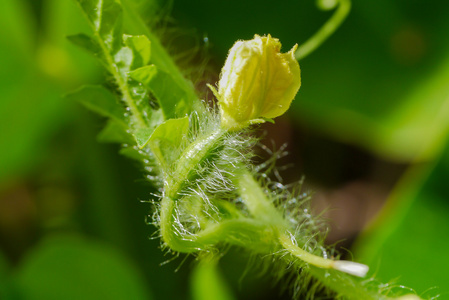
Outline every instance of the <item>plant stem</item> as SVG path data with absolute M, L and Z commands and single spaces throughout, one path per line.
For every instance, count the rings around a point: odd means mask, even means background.
M 277 226 L 284 227 L 285 222 L 282 215 L 276 208 L 271 201 L 267 198 L 258 181 L 256 181 L 251 173 L 247 170 L 242 168 L 243 171 L 238 178 L 238 182 L 237 184 L 239 193 L 243 201 L 253 217 L 257 219 L 266 221 L 268 225 L 269 224 L 276 224 Z
M 282 234 L 279 236 L 279 240 L 282 246 L 291 253 L 291 254 L 305 262 L 320 268 L 333 268 L 334 263 L 335 261 L 314 255 L 302 249 L 292 242 L 292 238 L 286 234 Z
M 267 198 L 260 185 L 248 171 L 245 171 L 239 178 L 239 191 L 242 199 L 248 209 L 255 218 L 263 220 L 269 224 L 276 224 L 280 233 L 281 232 L 286 231 L 287 227 L 283 218 L 279 211 L 275 207 Z M 287 234 L 281 233 L 278 238 L 281 245 L 292 254 L 305 262 L 321 268 L 332 268 L 334 264 L 334 261 L 314 255 L 302 249 L 293 243 L 292 239 Z
M 215 149 L 221 139 L 226 132 L 221 127 L 208 134 L 199 138 L 188 146 L 181 155 L 174 171 L 171 177 L 167 182 L 165 187 L 166 195 L 171 198 L 176 199 L 180 190 L 185 183 L 190 181 L 191 177 L 195 175 L 195 171 L 199 165 L 209 157 L 211 152 Z
M 369 269 L 368 266 L 358 263 L 350 261 L 340 260 L 333 260 L 324 258 L 310 253 L 306 251 L 299 247 L 294 243 L 292 238 L 285 234 L 281 234 L 279 237 L 280 244 L 293 255 L 298 258 L 305 262 L 317 267 L 324 269 L 333 269 L 356 276 L 364 278 Z
M 211 223 L 203 230 L 197 233 L 181 232 L 176 217 L 176 202 L 181 200 L 179 194 L 185 183 L 193 180 L 198 166 L 202 164 L 220 144 L 220 139 L 228 132 L 220 127 L 191 143 L 182 153 L 171 178 L 165 182 L 165 196 L 162 200 L 160 217 L 161 234 L 164 241 L 170 248 L 176 251 L 187 253 L 195 252 L 201 249 L 209 248 L 220 242 L 227 242 L 231 244 L 254 248 L 259 251 L 271 249 L 276 243 L 271 242 L 277 238 L 278 227 L 272 224 L 282 224 L 282 217 L 264 195 L 258 184 L 249 172 L 245 170 L 241 174 L 239 183 L 247 203 L 252 203 L 252 209 L 254 214 L 261 216 L 261 218 L 248 218 L 240 217 L 224 220 L 217 223 Z M 267 222 L 270 217 L 271 221 Z
M 161 210 L 161 234 L 164 241 L 172 250 L 184 253 L 191 253 L 212 248 L 221 242 L 225 242 L 231 244 L 253 249 L 259 252 L 268 253 L 272 251 L 274 246 L 272 242 L 276 237 L 277 233 L 277 228 L 268 226 L 264 221 L 248 218 L 241 218 L 224 220 L 218 223 L 212 223 L 206 228 L 197 233 L 180 232 L 176 225 L 175 208 L 175 201 L 168 197 L 162 199 Z
M 160 222 L 161 230 L 161 234 L 164 241 L 169 247 L 176 251 L 183 252 L 192 252 L 200 246 L 192 240 L 187 240 L 183 237 L 184 233 L 177 232 L 175 216 L 175 202 L 179 197 L 179 193 L 185 183 L 190 181 L 196 170 L 201 163 L 207 159 L 222 137 L 227 132 L 219 128 L 208 134 L 200 137 L 189 145 L 182 153 L 173 173 L 166 178 L 164 196 L 161 202 L 161 218 Z M 189 236 L 190 239 L 195 237 Z
M 278 239 L 282 247 L 298 258 L 305 262 L 320 268 L 329 269 L 331 268 L 357 276 L 364 277 L 368 270 L 367 266 L 349 261 L 336 261 L 328 259 L 315 255 L 304 250 L 296 245 L 291 237 L 284 233 L 288 231 L 288 227 L 280 212 L 276 208 L 267 198 L 260 185 L 249 172 L 245 170 L 239 177 L 238 184 L 240 194 L 243 201 L 254 218 L 262 221 L 268 225 L 271 224 L 276 227 L 279 233 Z
M 174 251 L 185 253 L 189 253 L 197 251 L 199 245 L 191 239 L 186 239 L 183 233 L 178 232 L 177 228 L 175 224 L 175 211 L 174 213 L 175 204 L 173 199 L 169 197 L 164 197 L 161 202 L 160 221 L 161 231 L 161 235 L 163 240 L 168 247 Z

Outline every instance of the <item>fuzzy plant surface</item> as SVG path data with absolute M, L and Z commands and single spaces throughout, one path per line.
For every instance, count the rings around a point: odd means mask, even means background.
M 218 100 L 218 107 L 210 107 L 198 96 L 191 82 L 185 79 L 156 36 L 141 18 L 130 0 L 76 0 L 92 28 L 92 35 L 80 34 L 69 36 L 70 41 L 95 55 L 108 74 L 105 85 L 87 85 L 67 96 L 108 119 L 107 124 L 99 135 L 99 141 L 120 143 L 122 147 L 120 153 L 141 163 L 146 178 L 160 191 L 153 197 L 154 211 L 150 220 L 158 229 L 163 247 L 167 252 L 195 254 L 200 261 L 214 264 L 230 246 L 240 247 L 260 258 L 264 256 L 274 257 L 269 263 L 276 265 L 275 279 L 294 277 L 293 296 L 312 299 L 318 295 L 338 299 L 420 299 L 414 295 L 399 296 L 410 292 L 388 284 L 381 284 L 372 278 L 364 279 L 369 267 L 355 262 L 338 260 L 338 254 L 324 245 L 320 222 L 310 215 L 308 208 L 309 195 L 302 193 L 298 184 L 292 189 L 270 179 L 271 161 L 255 166 L 253 160 L 257 139 L 254 135 L 254 124 L 269 121 L 285 112 L 298 91 L 301 83 L 298 60 L 317 48 L 316 39 L 286 53 L 281 53 L 281 42 L 270 36 L 255 36 L 253 40 L 236 42 L 229 53 L 217 87 L 209 85 Z M 349 1 L 342 1 L 333 22 L 341 22 L 348 10 Z M 328 26 L 317 33 L 318 39 L 323 39 L 335 29 Z M 128 36 L 127 31 L 141 34 Z M 127 23 L 126 31 L 122 23 L 125 18 Z

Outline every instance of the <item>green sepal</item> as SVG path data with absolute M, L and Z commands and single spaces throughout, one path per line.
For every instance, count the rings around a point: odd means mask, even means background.
M 267 122 L 273 123 L 274 125 L 274 123 L 273 119 L 267 118 L 259 118 L 257 119 L 253 119 L 247 122 L 248 125 L 261 124 Z
M 264 122 L 270 122 L 269 123 L 275 124 L 275 123 L 274 119 L 270 118 L 262 118 Z M 253 124 L 257 124 L 258 122 L 253 122 L 255 123 L 251 123 Z M 263 122 L 261 122 L 259 123 L 263 123 Z
M 103 116 L 111 118 L 123 125 L 127 127 L 127 123 L 125 115 L 125 110 L 123 106 L 117 102 L 116 98 L 110 91 L 105 88 L 101 86 L 94 86 L 88 85 L 81 88 L 73 92 L 66 95 L 67 99 L 81 102 L 84 106 L 93 111 Z
M 161 124 L 155 129 L 148 142 L 148 144 L 160 166 L 166 173 L 170 172 L 170 168 L 176 161 L 179 157 L 179 149 L 182 143 L 183 138 L 187 135 L 189 127 L 189 118 L 187 117 L 177 119 L 170 119 Z
M 162 111 L 166 120 L 174 118 L 186 116 L 191 112 L 193 104 L 193 100 L 189 99 L 189 95 L 186 91 L 179 87 L 171 76 L 171 75 L 161 70 L 154 65 L 150 65 L 135 70 L 129 73 L 130 77 L 146 86 L 152 93 L 159 102 Z

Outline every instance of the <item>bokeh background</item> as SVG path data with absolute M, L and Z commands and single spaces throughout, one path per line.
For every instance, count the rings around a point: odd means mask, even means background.
M 181 256 L 175 259 L 161 251 L 159 239 L 151 239 L 154 228 L 144 222 L 151 210 L 150 199 L 152 190 L 135 163 L 118 155 L 119 146 L 97 143 L 96 136 L 105 121 L 77 104 L 69 101 L 62 96 L 86 83 L 103 83 L 106 76 L 95 59 L 68 43 L 66 35 L 90 31 L 80 11 L 73 0 L 1 0 L 0 5 L 0 299 L 204 299 L 215 292 L 215 299 L 229 299 L 229 295 L 217 293 L 226 285 L 235 299 L 290 299 L 270 278 L 251 269 L 242 279 L 248 257 L 238 249 L 231 249 L 220 264 L 222 281 L 204 271 L 194 273 L 194 258 Z M 337 242 L 346 255 L 371 266 L 371 273 L 384 283 L 394 279 L 398 285 L 408 286 L 424 297 L 440 295 L 440 299 L 449 299 L 449 193 L 448 189 L 449 169 L 449 1 L 409 1 L 369 0 L 354 1 L 351 13 L 338 31 L 315 52 L 300 62 L 302 71 L 302 87 L 288 114 L 259 130 L 270 149 L 278 149 L 286 142 L 289 155 L 278 162 L 285 182 L 293 182 L 305 175 L 305 189 L 315 193 L 312 205 L 317 213 L 325 209 L 330 228 L 328 243 Z M 333 13 L 317 10 L 314 1 L 211 1 L 159 1 L 127 0 L 128 4 L 148 1 L 141 13 L 153 26 L 205 98 L 210 96 L 204 89 L 204 81 L 215 82 L 228 50 L 237 39 L 250 39 L 255 34 L 269 34 L 282 40 L 284 52 L 308 39 Z M 164 7 L 156 15 L 154 6 Z

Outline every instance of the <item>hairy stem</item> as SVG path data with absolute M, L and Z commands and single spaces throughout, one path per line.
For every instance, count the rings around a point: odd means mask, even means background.
M 271 241 L 275 238 L 276 232 L 274 228 L 268 227 L 264 222 L 248 218 L 229 219 L 216 223 L 210 225 L 206 228 L 195 234 L 191 233 L 180 232 L 176 225 L 175 200 L 167 197 L 162 200 L 161 215 L 161 234 L 165 244 L 173 250 L 184 253 L 191 253 L 210 249 L 216 246 L 220 243 L 226 243 L 254 249 L 260 252 L 265 253 L 272 250 L 272 245 Z
M 279 233 L 278 239 L 282 247 L 296 257 L 305 262 L 320 268 L 331 268 L 357 276 L 363 277 L 368 270 L 368 266 L 348 261 L 335 261 L 315 255 L 306 251 L 294 243 L 294 239 L 284 232 L 288 232 L 288 227 L 282 215 L 276 207 L 269 201 L 260 185 L 248 171 L 244 171 L 239 178 L 239 192 L 243 201 L 255 219 L 263 220 L 267 224 L 273 224 L 277 229 Z
M 203 162 L 209 157 L 211 153 L 219 144 L 220 140 L 226 132 L 224 129 L 219 128 L 209 134 L 199 138 L 193 142 L 183 151 L 172 175 L 165 185 L 166 195 L 169 197 L 176 199 L 178 194 L 184 183 L 190 182 L 191 178 L 195 173 L 195 171 L 198 167 Z
M 177 232 L 177 227 L 175 223 L 175 207 L 179 197 L 179 193 L 185 183 L 190 181 L 192 176 L 195 174 L 195 169 L 210 156 L 211 151 L 213 151 L 226 131 L 219 128 L 207 135 L 200 137 L 189 145 L 180 156 L 180 158 L 175 167 L 173 173 L 166 178 L 164 196 L 161 203 L 161 218 L 160 222 L 161 230 L 161 234 L 164 241 L 169 247 L 176 251 L 183 252 L 189 252 L 196 251 L 200 245 L 192 240 L 186 240 L 183 233 Z
M 360 277 L 364 277 L 368 270 L 368 266 L 350 261 L 338 260 L 333 260 L 314 255 L 308 252 L 297 246 L 294 242 L 294 238 L 285 234 L 281 234 L 279 237 L 279 240 L 282 246 L 287 250 L 294 256 L 314 266 L 325 269 L 333 269 L 347 273 L 356 276 Z
M 253 176 L 248 170 L 244 169 L 242 173 L 238 178 L 238 190 L 241 197 L 246 206 L 254 218 L 266 221 L 269 224 L 275 224 L 279 226 L 283 227 L 285 222 L 281 214 L 275 207 L 273 203 L 267 198 L 258 181 L 255 180 Z
M 294 256 L 300 259 L 305 262 L 320 268 L 333 268 L 335 261 L 314 255 L 302 249 L 295 244 L 294 243 L 291 237 L 286 234 L 281 234 L 279 237 L 279 241 L 284 248 Z

